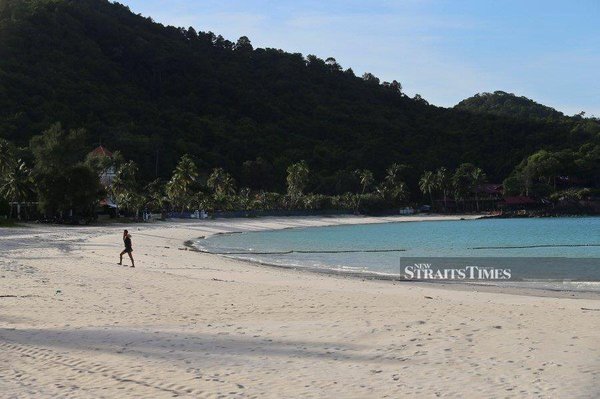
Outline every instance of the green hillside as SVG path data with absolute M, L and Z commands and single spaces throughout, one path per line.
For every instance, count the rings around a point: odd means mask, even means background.
M 312 172 L 308 190 L 331 194 L 350 191 L 349 174 L 358 168 L 372 170 L 379 180 L 392 162 L 410 165 L 408 181 L 414 192 L 419 174 L 443 166 L 451 169 L 466 161 L 485 169 L 490 180 L 501 181 L 527 156 L 540 149 L 559 150 L 598 140 L 598 121 L 565 117 L 544 107 L 516 113 L 495 110 L 486 104 L 497 95 L 475 97 L 452 109 L 438 108 L 419 98 L 413 99 L 403 94 L 399 83 L 381 82 L 371 74 L 356 76 L 351 69 L 344 69 L 332 58 L 326 60 L 275 49 L 254 49 L 247 37 L 231 42 L 213 33 L 165 26 L 133 13 L 127 7 L 104 0 L 0 0 L 0 137 L 25 147 L 31 138 L 59 121 L 67 129 L 84 128 L 89 149 L 100 143 L 139 164 L 142 179 L 168 178 L 180 157 L 188 152 L 205 177 L 213 167 L 222 167 L 233 174 L 239 185 L 269 190 L 283 190 L 287 166 L 304 159 Z M 510 97 L 500 108 L 522 103 L 523 99 Z M 258 163 L 266 173 L 246 173 Z
M 545 106 L 525 97 L 520 97 L 513 94 L 500 91 L 496 91 L 493 93 L 481 93 L 466 99 L 458 103 L 454 108 L 460 110 L 466 110 L 481 113 L 488 113 L 520 119 L 533 119 L 553 121 L 558 121 L 565 118 L 564 114 L 550 107 Z

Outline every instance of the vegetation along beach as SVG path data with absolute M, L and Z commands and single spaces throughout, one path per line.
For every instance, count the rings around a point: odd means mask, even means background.
M 282 1 L 0 0 L 0 398 L 598 398 L 600 394 L 600 129 L 597 70 L 598 2 L 565 2 L 396 1 L 344 2 Z

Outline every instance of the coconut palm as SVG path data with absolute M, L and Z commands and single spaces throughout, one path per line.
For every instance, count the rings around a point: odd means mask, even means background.
M 110 193 L 117 206 L 117 215 L 119 215 L 119 203 L 120 199 L 123 199 L 125 194 L 135 192 L 136 188 L 136 176 L 138 169 L 137 165 L 132 160 L 119 166 L 111 185 L 110 189 Z
M 478 168 L 473 169 L 471 173 L 471 182 L 472 188 L 475 193 L 477 211 L 481 210 L 480 209 L 478 192 L 481 185 L 482 185 L 487 181 L 487 177 L 485 173 L 482 169 L 477 167 Z
M 221 209 L 227 209 L 233 202 L 233 198 L 236 192 L 235 185 L 235 181 L 232 176 L 222 168 L 215 168 L 207 180 L 207 186 L 213 190 L 214 206 Z
M 168 197 L 174 205 L 180 205 L 182 213 L 189 204 L 192 193 L 191 186 L 197 181 L 198 175 L 198 171 L 196 166 L 190 156 L 186 154 L 181 158 L 174 171 L 172 177 L 166 186 L 166 192 Z
M 434 173 L 430 171 L 424 172 L 419 181 L 419 188 L 423 194 L 428 194 L 430 198 L 430 202 L 433 207 L 433 193 L 437 187 L 436 177 Z
M 452 187 L 451 177 L 448 171 L 445 167 L 440 167 L 435 174 L 436 186 L 441 192 L 443 197 L 444 207 L 444 211 L 447 212 L 447 201 L 448 195 Z
M 230 196 L 235 194 L 235 181 L 232 176 L 228 173 L 222 168 L 215 168 L 209 177 L 207 181 L 207 186 L 213 190 L 216 195 L 221 195 Z
M 296 203 L 298 199 L 302 196 L 307 183 L 308 183 L 309 169 L 307 164 L 304 160 L 300 162 L 290 165 L 287 169 L 287 178 L 286 178 L 288 194 L 291 197 L 292 203 Z
M 251 210 L 252 206 L 252 200 L 251 191 L 249 188 L 245 187 L 245 188 L 240 189 L 238 194 L 237 197 L 236 206 L 237 204 L 238 209 L 248 211 L 246 210 Z
M 125 191 L 120 194 L 117 198 L 118 202 L 122 208 L 127 210 L 135 215 L 136 219 L 139 217 L 139 212 L 142 207 L 147 203 L 146 198 L 140 194 L 134 191 Z
M 361 189 L 361 193 L 356 204 L 355 214 L 359 212 L 361 200 L 365 193 L 367 188 L 373 184 L 374 180 L 373 173 L 369 170 L 365 169 L 363 170 L 356 170 L 355 173 L 358 178 Z
M 14 202 L 19 203 L 27 199 L 33 191 L 33 181 L 30 169 L 20 159 L 9 163 L 4 169 L 0 183 L 0 194 L 10 202 Z M 12 217 L 12 207 L 11 205 L 9 217 Z
M 253 208 L 263 210 L 269 210 L 278 209 L 281 205 L 281 194 L 274 192 L 268 192 L 260 191 L 256 196 L 253 202 Z
M 144 190 L 147 200 L 147 206 L 154 210 L 163 210 L 167 201 L 167 199 L 164 191 L 165 187 L 162 183 L 160 179 L 156 179 L 145 186 Z
M 408 196 L 408 190 L 405 183 L 400 180 L 400 173 L 403 167 L 395 162 L 387 170 L 383 181 L 377 188 L 377 192 L 381 197 L 394 203 L 394 204 L 407 198 Z
M 371 171 L 366 169 L 364 170 L 357 170 L 356 173 L 359 179 L 359 181 L 361 188 L 361 195 L 363 195 L 368 187 L 373 183 L 374 179 L 373 175 Z

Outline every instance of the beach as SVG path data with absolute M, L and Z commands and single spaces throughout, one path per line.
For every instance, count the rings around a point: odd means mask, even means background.
M 77 227 L 35 225 L 0 230 L 0 398 L 163 398 L 174 397 L 207 398 L 438 398 L 595 398 L 600 396 L 600 302 L 597 297 L 538 294 L 513 289 L 509 292 L 428 284 L 372 280 L 264 266 L 190 250 L 185 242 L 218 233 L 313 226 L 418 220 L 414 217 L 345 217 L 270 218 Z M 123 228 L 132 234 L 136 269 L 117 265 Z

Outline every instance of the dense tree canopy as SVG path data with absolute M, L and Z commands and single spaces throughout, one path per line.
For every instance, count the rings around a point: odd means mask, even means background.
M 558 121 L 565 118 L 564 114 L 550 107 L 545 106 L 525 97 L 520 97 L 513 94 L 501 91 L 497 91 L 493 93 L 481 93 L 469 98 L 465 99 L 455 106 L 455 109 L 461 109 L 476 112 L 493 114 L 520 119 L 533 119 L 553 121 Z
M 182 155 L 187 153 L 198 169 L 199 179 L 204 182 L 215 168 L 222 168 L 246 188 L 285 192 L 289 166 L 304 160 L 310 173 L 304 192 L 335 194 L 360 191 L 363 185 L 353 171 L 370 170 L 375 181 L 395 179 L 388 169 L 392 164 L 406 165 L 402 181 L 408 185 L 400 191 L 418 192 L 418 181 L 424 170 L 436 170 L 443 166 L 452 170 L 466 162 L 485 169 L 489 181 L 503 181 L 522 160 L 539 150 L 579 152 L 583 145 L 597 145 L 600 128 L 597 120 L 566 116 L 532 101 L 506 94 L 482 95 L 449 109 L 432 106 L 420 97 L 408 98 L 397 81 L 384 82 L 369 72 L 360 77 L 339 65 L 334 58 L 323 59 L 274 49 L 254 48 L 247 36 L 232 42 L 212 33 L 161 25 L 131 12 L 126 6 L 104 0 L 0 0 L 0 136 L 19 146 L 27 146 L 31 138 L 47 130 L 58 121 L 75 136 L 64 144 L 92 147 L 100 142 L 138 164 L 140 187 L 159 177 L 167 182 Z M 572 163 L 596 172 L 595 166 L 584 159 Z M 389 197 L 402 197 L 407 194 L 388 189 L 383 191 Z M 76 138 L 78 128 L 84 128 L 89 134 Z M 68 149 L 63 156 L 74 156 L 75 150 Z

